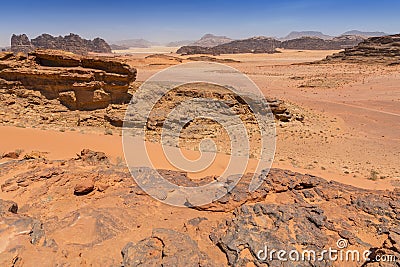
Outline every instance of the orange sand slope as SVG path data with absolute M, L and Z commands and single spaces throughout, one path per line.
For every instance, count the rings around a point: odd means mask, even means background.
M 85 134 L 74 132 L 60 132 L 48 130 L 44 130 L 2 126 L 0 130 L 1 147 L 3 151 L 13 151 L 20 148 L 26 152 L 35 151 L 46 152 L 49 159 L 62 159 L 74 157 L 80 151 L 85 148 L 104 152 L 115 160 L 124 156 L 121 136 L 110 136 L 95 134 Z M 374 181 L 358 178 L 344 177 L 335 173 L 325 172 L 317 170 L 308 170 L 294 167 L 283 162 L 275 161 L 272 167 L 287 169 L 298 172 L 321 176 L 328 180 L 333 180 L 366 189 L 392 189 L 393 187 L 387 180 Z M 215 175 L 223 172 L 229 161 L 229 155 L 218 154 L 210 167 L 203 171 L 188 176 L 194 178 Z M 153 143 L 146 143 L 152 162 L 156 168 L 163 169 L 177 170 L 164 159 L 161 145 Z M 183 154 L 191 160 L 195 159 L 199 156 L 199 152 L 195 151 L 182 150 Z M 253 170 L 257 164 L 257 160 L 251 159 L 248 165 L 248 169 Z M 145 155 L 138 155 L 139 161 Z

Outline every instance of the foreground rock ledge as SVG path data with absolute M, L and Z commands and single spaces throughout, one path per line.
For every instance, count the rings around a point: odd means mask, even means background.
M 384 254 L 396 256 L 398 266 L 400 257 L 400 190 L 390 191 L 376 191 L 360 189 L 335 182 L 329 182 L 321 178 L 278 169 L 272 169 L 259 189 L 250 195 L 247 190 L 251 175 L 245 176 L 234 190 L 223 198 L 206 206 L 193 209 L 167 206 L 152 199 L 137 186 L 125 166 L 112 164 L 104 154 L 84 149 L 75 159 L 53 161 L 44 159 L 14 160 L 4 163 L 0 169 L 0 199 L 13 201 L 0 201 L 0 224 L 2 228 L 0 240 L 6 240 L 0 252 L 0 266 L 22 266 L 27 264 L 39 266 L 72 265 L 77 266 L 277 266 L 344 266 L 339 262 L 331 262 L 328 258 L 321 261 L 280 262 L 277 258 L 261 260 L 257 258 L 258 251 L 265 248 L 288 251 L 292 249 L 321 251 L 330 247 L 336 249 L 337 239 L 345 239 L 348 244 L 347 249 L 362 251 L 371 250 L 372 256 Z M 92 180 L 95 188 L 106 185 L 102 190 L 93 190 L 89 195 L 74 196 L 74 186 L 84 178 Z M 178 184 L 188 184 L 186 173 L 167 171 L 168 177 Z M 380 264 L 361 260 L 355 266 L 392 266 L 397 263 Z

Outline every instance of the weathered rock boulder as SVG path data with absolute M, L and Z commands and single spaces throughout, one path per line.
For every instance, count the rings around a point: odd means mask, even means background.
M 38 90 L 49 99 L 59 99 L 62 104 L 73 110 L 92 110 L 106 107 L 112 103 L 127 103 L 130 99 L 130 95 L 127 93 L 130 83 L 134 81 L 136 77 L 136 69 L 135 69 L 112 58 L 107 58 L 80 56 L 69 53 L 53 50 L 37 50 L 34 52 L 29 53 L 29 57 L 24 60 L 18 60 L 17 57 L 8 57 L 4 56 L 5 60 L 0 60 L 0 78 L 9 83 L 20 83 L 25 89 Z
M 37 48 L 42 49 L 46 49 L 61 50 L 71 52 L 78 54 L 86 54 L 90 52 L 103 53 L 111 53 L 111 48 L 104 40 L 100 38 L 96 38 L 93 40 L 89 40 L 82 38 L 76 34 L 71 33 L 68 35 L 55 37 L 49 34 L 43 34 L 35 38 L 30 41 L 28 37 L 24 34 L 20 35 L 13 35 L 11 39 L 11 49 L 14 53 L 21 52 L 27 53 L 32 51 Z
M 74 190 L 74 194 L 78 196 L 80 196 L 88 194 L 94 190 L 95 186 L 93 179 L 92 180 L 90 176 L 88 177 L 83 176 L 79 182 L 75 185 Z

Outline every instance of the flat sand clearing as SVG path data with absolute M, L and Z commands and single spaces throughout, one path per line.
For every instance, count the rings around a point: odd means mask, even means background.
M 22 149 L 26 152 L 37 151 L 46 152 L 49 159 L 66 159 L 75 157 L 82 149 L 87 148 L 92 150 L 105 152 L 114 162 L 123 157 L 122 136 L 109 136 L 90 133 L 85 134 L 74 132 L 60 132 L 49 130 L 44 130 L 2 126 L 0 129 L 0 137 L 1 141 L 0 146 L 4 151 L 13 151 L 17 149 Z M 332 180 L 367 189 L 378 189 L 383 190 L 394 188 L 387 180 L 375 181 L 345 177 L 339 175 L 333 170 L 324 170 L 326 171 L 307 169 L 293 166 L 289 164 L 275 160 L 272 167 L 277 168 L 282 168 L 323 177 L 328 180 Z M 188 176 L 195 179 L 207 176 L 213 176 L 221 174 L 225 169 L 229 161 L 230 156 L 223 154 L 217 154 L 215 159 L 208 169 L 197 173 L 188 174 Z M 160 169 L 178 170 L 165 159 L 161 145 L 154 143 L 146 143 L 153 166 Z M 182 152 L 189 160 L 195 160 L 200 156 L 198 151 L 181 150 Z M 255 159 L 250 159 L 248 165 L 247 171 L 252 172 L 258 163 Z M 130 158 L 130 161 L 142 161 L 145 155 L 137 153 L 136 158 Z M 135 155 L 135 153 L 130 153 L 130 155 Z

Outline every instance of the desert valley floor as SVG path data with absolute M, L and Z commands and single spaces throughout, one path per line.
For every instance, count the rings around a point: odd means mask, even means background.
M 110 108 L 99 111 L 70 110 L 55 102 L 48 102 L 36 91 L 29 92 L 39 99 L 36 103 L 12 93 L 0 95 L 0 147 L 3 157 L 0 161 L 0 215 L 0 266 L 7 266 L 141 266 L 176 266 L 265 266 L 254 255 L 267 244 L 272 247 L 302 249 L 335 246 L 337 239 L 344 238 L 349 241 L 349 248 L 366 249 L 400 255 L 400 170 L 399 166 L 400 148 L 400 65 L 337 63 L 313 63 L 339 51 L 311 51 L 283 50 L 274 54 L 243 54 L 202 57 L 182 56 L 173 53 L 161 54 L 133 50 L 113 55 L 115 59 L 137 69 L 137 77 L 130 90 L 133 94 L 138 86 L 153 74 L 170 66 L 197 60 L 210 60 L 229 65 L 249 76 L 268 98 L 282 100 L 290 113 L 302 119 L 276 120 L 276 152 L 272 170 L 266 182 L 253 195 L 245 191 L 245 185 L 240 185 L 224 199 L 204 207 L 181 208 L 165 205 L 146 195 L 135 183 L 125 166 L 120 127 L 104 119 L 104 114 L 109 113 Z M 359 266 L 364 263 L 333 263 L 326 261 L 312 263 L 316 266 Z M 187 179 L 185 174 L 171 168 L 164 171 L 178 179 Z M 76 195 L 77 186 L 93 188 L 88 194 Z M 160 151 L 159 144 L 149 142 L 149 148 Z M 123 114 L 125 109 L 115 106 L 113 112 Z M 215 166 L 208 175 L 223 167 L 214 161 Z M 279 261 L 271 260 L 268 266 L 281 266 Z M 19 211 L 8 212 L 16 202 Z M 188 145 L 187 153 L 198 154 Z M 287 266 L 306 266 L 301 264 L 287 263 Z M 50 107 L 49 111 L 39 103 L 45 103 Z M 168 169 L 162 164 L 159 169 Z

